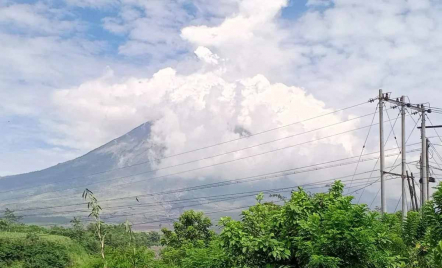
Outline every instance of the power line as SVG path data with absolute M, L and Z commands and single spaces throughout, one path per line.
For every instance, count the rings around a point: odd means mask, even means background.
M 220 197 L 205 201 L 200 203 L 194 204 L 190 204 L 176 207 L 172 207 L 171 210 L 175 210 L 179 209 L 205 205 L 217 203 L 225 201 L 229 201 L 239 199 L 256 196 L 256 194 L 261 192 L 263 193 L 267 193 L 284 192 L 291 191 L 295 188 L 301 187 L 299 186 L 294 186 L 287 190 L 287 187 L 279 189 L 268 190 L 256 191 L 252 194 L 246 194 L 230 197 Z M 147 211 L 143 211 L 131 213 L 120 214 L 110 213 L 106 214 L 101 218 L 104 220 L 113 219 L 111 218 L 130 217 L 140 215 L 145 215 L 151 212 L 164 212 L 161 210 L 151 210 Z M 326 185 L 324 186 L 315 186 L 307 188 L 303 188 L 303 190 L 310 190 L 314 189 L 330 187 L 330 185 Z M 49 215 L 54 215 L 65 214 L 62 212 L 56 212 L 58 213 L 46 214 Z M 162 216 L 164 214 L 156 215 L 152 215 L 148 215 L 152 217 L 158 216 Z M 90 211 L 84 210 L 80 212 L 88 212 Z M 357 187 L 361 185 L 356 185 L 352 187 Z M 28 216 L 37 216 L 35 215 L 25 215 Z M 139 208 L 144 208 L 144 206 Z M 240 194 L 242 193 L 237 193 Z M 197 201 L 192 201 L 195 202 Z M 24 215 L 19 215 L 22 216 Z
M 374 202 L 379 194 L 379 193 L 381 189 L 380 186 L 377 192 L 369 206 L 369 208 L 371 208 Z M 397 166 L 393 166 L 391 170 L 390 168 L 390 172 L 395 168 L 399 166 L 400 165 L 395 165 Z M 410 162 L 406 163 L 407 165 L 411 163 L 412 163 L 414 162 Z M 398 158 L 397 158 L 395 162 L 393 163 L 395 164 Z
M 248 206 L 243 206 L 232 208 L 214 211 L 208 212 L 204 212 L 205 215 L 217 214 L 218 213 L 231 211 L 241 209 L 246 209 L 251 207 L 255 205 L 256 204 Z M 154 223 L 168 222 L 179 219 L 179 217 L 171 219 L 170 218 L 166 219 L 153 220 L 149 221 L 140 222 L 132 224 L 132 226 L 145 225 L 145 224 Z M 276 201 L 272 203 L 279 203 L 283 201 L 281 201 Z
M 397 121 L 398 118 L 397 117 L 394 123 L 391 127 L 390 131 L 384 144 L 384 146 L 386 146 L 388 142 L 390 137 L 394 130 L 394 126 L 396 125 Z M 370 175 L 371 176 L 373 172 L 374 172 L 378 162 L 379 162 L 380 156 L 379 156 L 373 167 L 373 169 Z M 361 202 L 360 201 L 360 200 L 365 192 L 365 187 L 364 189 L 363 187 L 362 192 L 359 196 L 357 203 Z M 399 154 L 395 161 L 393 165 L 394 165 L 399 157 Z M 399 147 L 398 148 L 400 151 Z
M 167 218 L 169 219 L 159 220 L 149 221 L 145 222 L 133 223 L 132 226 L 142 225 L 152 223 L 170 222 L 174 220 L 178 220 L 180 218 Z M 205 215 L 209 215 L 218 213 L 223 212 L 231 211 L 240 209 L 244 209 L 249 208 L 254 205 L 250 205 L 252 206 L 243 206 L 232 208 L 228 208 L 230 209 L 216 211 L 208 212 L 204 212 Z M 52 224 L 48 224 L 50 225 L 44 225 L 47 226 L 55 226 Z M 273 203 L 278 203 L 282 201 L 276 201 Z
M 415 124 L 406 141 L 406 145 L 417 127 L 420 117 L 419 117 L 417 121 L 415 121 L 411 113 L 407 110 L 407 112 L 412 120 L 413 120 Z M 394 132 L 394 128 L 396 124 L 398 117 L 397 117 L 395 122 L 391 128 L 390 132 L 385 143 L 385 145 L 386 145 L 392 132 L 394 133 L 394 135 L 398 149 L 400 150 L 398 145 L 397 142 L 396 134 Z M 360 200 L 365 192 L 365 187 L 359 197 L 358 202 L 358 204 Z M 378 191 L 370 205 L 373 203 L 380 191 L 380 187 Z M 400 155 L 398 155 L 393 164 L 393 166 L 394 166 L 399 158 Z M 389 119 L 391 119 L 390 118 L 387 111 L 387 115 Z M 374 168 L 375 168 L 378 161 L 379 161 L 379 157 L 378 160 L 375 165 Z M 391 172 L 393 169 L 393 168 L 389 171 Z M 408 167 L 408 162 L 407 165 Z
M 316 182 L 307 184 L 294 186 L 292 187 L 288 187 L 289 188 L 295 188 L 301 186 L 308 186 L 315 185 L 327 182 L 331 182 L 337 180 L 337 179 L 348 178 L 352 176 L 350 175 L 351 176 L 339 177 L 323 181 Z M 41 212 L 40 214 L 30 215 L 19 215 L 22 216 L 39 216 L 43 215 Z M 121 207 L 137 207 L 133 205 L 126 205 L 124 206 L 118 206 Z M 47 215 L 63 214 L 58 212 L 56 213 L 47 213 Z M 75 210 L 70 212 L 82 211 L 80 212 L 85 212 L 87 211 L 77 210 Z M 360 178 L 362 179 L 357 179 L 360 180 L 364 180 L 367 178 Z M 364 173 L 359 173 L 361 174 L 365 174 L 369 172 L 362 172 Z M 278 190 L 281 190 L 287 188 L 286 186 L 285 188 L 281 188 Z M 277 189 L 273 189 L 273 191 L 276 191 Z M 322 188 L 324 187 L 320 187 L 318 188 Z M 360 185 L 355 186 L 356 187 Z M 238 194 L 237 192 L 236 194 Z M 145 205 L 144 203 L 143 205 Z
M 402 198 L 402 194 L 399 199 L 395 208 L 394 212 L 397 212 L 397 209 L 400 202 Z
M 433 129 L 441 142 L 442 142 L 442 139 L 438 132 L 436 128 L 433 128 Z M 431 125 L 434 126 L 431 120 L 428 115 L 426 115 L 428 119 L 429 120 Z
M 398 149 L 400 150 L 400 147 L 397 141 L 397 137 L 395 133 L 394 128 L 398 119 L 401 114 L 399 111 L 397 118 L 396 116 L 396 119 L 394 125 L 391 124 L 391 120 L 390 123 L 390 125 L 393 133 L 394 135 L 394 139 L 396 143 Z M 390 121 L 390 117 L 388 111 L 386 111 L 387 116 Z M 385 104 L 384 105 L 385 107 Z
M 378 191 L 370 204 L 369 207 L 371 210 L 372 205 L 376 199 L 379 194 L 379 193 L 381 189 L 380 186 L 378 190 Z
M 415 124 L 412 130 L 405 143 L 406 144 L 407 144 L 413 133 L 416 128 L 419 121 L 420 118 L 421 120 L 421 115 L 416 122 L 410 112 L 409 112 L 407 108 L 407 113 L 409 114 L 411 118 L 415 123 Z M 395 161 L 393 165 L 396 163 L 399 157 L 400 156 L 398 156 Z M 406 164 L 409 170 L 411 170 L 407 162 Z M 396 143 L 399 149 L 399 145 L 397 144 L 397 140 L 396 138 Z M 400 198 L 398 202 L 400 202 L 401 199 Z M 397 207 L 399 203 L 396 206 L 396 210 L 397 208 Z M 391 172 L 393 169 L 390 170 L 390 171 Z M 378 191 L 377 195 L 379 193 Z M 387 114 L 388 116 L 388 111 Z M 375 197 L 376 198 L 377 194 Z M 372 202 L 373 203 L 374 199 Z
M 198 159 L 186 162 L 173 165 L 155 169 L 147 171 L 143 174 L 153 173 L 161 170 L 177 167 L 206 160 L 217 157 L 229 154 L 236 153 L 241 151 L 250 149 L 275 142 L 290 138 L 321 130 L 330 127 L 338 125 L 345 123 L 365 117 L 372 114 L 368 114 L 366 115 L 360 116 L 336 123 L 318 128 L 287 136 L 273 140 L 258 144 L 231 151 L 218 154 Z M 144 162 L 116 169 L 105 171 L 107 172 L 124 168 L 131 167 L 151 162 L 152 161 L 144 161 Z M 71 180 L 77 178 L 85 178 L 92 175 L 88 175 L 84 176 L 71 178 L 66 179 Z M 39 187 L 41 186 L 33 186 L 35 187 L 22 188 L 22 190 L 26 190 Z M 105 173 L 103 172 L 93 174 L 93 175 Z M 160 160 L 159 158 L 155 160 Z M 10 190 L 5 192 L 10 192 Z M 67 180 L 65 179 L 60 181 Z
M 359 156 L 359 160 L 355 168 L 354 173 L 355 175 L 359 166 L 359 162 L 365 149 L 368 140 L 369 134 L 370 136 L 371 129 L 373 125 L 374 120 L 376 116 L 378 107 L 379 104 L 378 104 L 375 109 L 375 112 L 373 113 L 373 117 L 371 121 L 370 128 L 369 126 L 368 132 L 363 145 L 361 152 Z M 353 182 L 351 182 L 350 187 L 352 183 Z M 352 180 L 354 177 L 353 175 Z
M 432 148 L 433 148 L 433 151 L 439 159 L 440 160 L 442 161 L 442 157 L 432 143 L 431 142 L 429 143 Z M 438 166 L 441 167 L 434 157 L 433 158 L 433 159 Z
M 253 205 L 249 206 L 244 206 L 232 208 L 227 209 L 223 210 L 214 211 L 210 212 L 206 212 L 203 214 L 208 215 L 209 215 L 218 213 L 231 211 L 240 209 L 244 209 L 252 207 Z M 132 226 L 142 225 L 152 223 L 171 222 L 169 221 L 178 220 L 179 218 L 179 217 L 177 218 L 170 219 L 164 220 L 158 220 L 142 222 L 132 224 Z M 281 201 L 277 201 L 273 203 L 277 203 Z
M 352 159 L 357 157 L 349 157 L 341 159 L 318 163 L 285 170 L 262 174 L 258 175 L 250 176 L 242 178 L 219 182 L 202 185 L 179 189 L 160 192 L 161 193 L 152 193 L 139 195 L 135 195 L 126 197 L 112 198 L 103 200 L 100 202 L 117 201 L 115 200 L 133 199 L 146 196 L 152 196 L 160 194 L 169 194 L 192 190 L 197 190 L 218 187 L 247 182 L 256 181 L 279 177 L 287 176 L 301 173 L 308 172 L 337 167 L 354 164 L 356 163 L 355 161 L 335 164 L 334 163 L 340 162 Z M 25 208 L 16 210 L 15 211 L 37 210 L 41 209 L 56 208 L 71 206 L 81 205 L 86 204 L 83 202 L 81 203 L 75 203 L 75 204 L 38 207 Z M 363 162 L 374 160 L 374 158 L 370 158 L 361 160 Z M 398 154 L 391 154 L 386 156 L 387 158 Z M 356 174 L 357 175 L 369 173 L 367 172 Z M 363 156 L 370 155 L 375 153 L 370 153 Z M 412 152 L 418 150 L 416 149 L 409 151 Z M 324 166 L 328 164 L 334 164 L 332 165 Z M 395 150 L 395 148 L 387 150 Z M 311 168 L 307 170 L 303 170 L 303 169 Z
M 210 214 L 214 214 L 222 212 L 230 211 L 234 210 L 248 208 L 252 206 L 242 206 L 244 207 L 233 208 L 225 210 L 216 211 L 207 213 L 205 213 L 206 215 Z M 133 224 L 133 226 L 135 226 L 145 224 L 153 223 L 164 222 L 164 220 L 156 220 L 152 221 L 149 221 L 137 223 Z M 275 203 L 282 202 L 280 201 L 276 201 Z M 175 218 L 175 220 L 178 220 L 180 218 Z
M 198 170 L 206 169 L 207 168 L 221 165 L 230 163 L 241 160 L 247 159 L 258 156 L 275 152 L 287 149 L 292 148 L 310 143 L 345 134 L 352 132 L 370 127 L 371 125 L 365 126 L 342 132 L 327 136 L 300 143 L 279 148 L 257 154 L 235 159 L 213 164 L 201 167 L 174 173 L 156 177 L 146 178 L 150 180 L 161 178 L 182 174 Z M 81 186 L 73 187 L 69 187 L 61 190 L 57 190 L 47 191 L 39 194 L 27 195 L 19 197 L 11 198 L 0 200 L 0 202 L 3 201 L 19 199 L 26 197 L 38 196 L 49 193 L 58 192 L 74 189 L 82 188 L 88 186 L 113 181 L 144 174 L 151 172 L 149 171 L 145 172 L 142 172 L 135 174 L 114 178 L 91 183 L 88 183 Z M 142 180 L 134 181 L 126 183 L 118 184 L 121 185 L 132 184 L 137 182 L 147 180 L 142 178 Z
M 315 119 L 337 113 L 346 110 L 354 108 L 363 105 L 369 102 L 364 102 L 344 108 L 328 113 L 321 115 L 316 116 L 303 120 L 293 123 L 270 129 L 259 132 L 238 138 L 218 143 L 183 152 L 167 156 L 160 158 L 156 158 L 153 160 L 149 160 L 130 165 L 125 166 L 113 169 L 107 170 L 102 171 L 86 175 L 70 178 L 65 179 L 57 181 L 58 182 L 66 180 L 71 180 L 93 176 L 102 174 L 127 168 L 137 166 L 155 161 L 158 161 L 190 153 L 210 148 L 225 144 L 232 142 L 237 141 L 259 135 L 290 126 L 306 122 Z M 1 191 L 0 193 L 5 193 L 13 191 L 24 190 L 41 187 L 41 184 L 36 186 L 19 188 L 17 189 L 13 189 L 5 191 Z M 369 115 L 366 115 L 347 120 L 341 123 L 350 121 L 367 116 Z
M 171 209 L 179 209 L 192 207 L 199 206 L 203 206 L 209 204 L 217 203 L 225 201 L 229 201 L 233 199 L 228 197 L 226 198 L 222 198 L 218 200 L 211 201 L 204 203 L 195 204 L 182 206 L 180 207 L 175 207 Z M 149 212 L 143 211 L 137 213 L 121 214 L 111 215 L 102 219 L 109 219 L 123 217 L 130 217 L 140 215 L 144 215 Z M 316 186 L 314 187 L 306 188 L 303 190 L 309 190 L 330 187 L 328 186 Z M 252 197 L 256 196 L 256 193 L 254 194 L 239 196 L 238 198 Z M 267 191 L 264 193 L 274 193 L 278 191 L 276 191 Z M 285 192 L 290 191 L 292 190 L 282 190 L 278 192 Z M 160 215 L 150 215 L 153 217 L 158 216 L 162 216 Z M 352 188 L 357 187 L 361 185 L 356 185 Z M 161 211 L 152 211 L 154 212 L 159 212 Z
M 103 209 L 122 208 L 128 208 L 126 207 L 134 208 L 157 205 L 161 204 L 176 203 L 197 201 L 201 199 L 210 198 L 214 198 L 225 197 L 234 198 L 234 196 L 244 194 L 254 194 L 262 192 L 273 192 L 285 190 L 292 189 L 300 187 L 305 187 L 314 186 L 319 184 L 330 183 L 344 177 L 336 177 L 338 178 L 329 179 L 315 182 L 311 183 L 301 184 L 288 187 L 268 189 L 257 190 L 253 191 L 225 194 L 212 196 L 208 196 L 196 197 L 184 199 L 168 200 L 155 202 L 136 204 L 135 205 L 131 204 L 114 206 L 103 207 Z M 49 215 L 70 213 L 75 212 L 87 212 L 90 210 L 77 209 L 75 210 L 64 210 L 61 212 L 37 213 L 38 214 L 26 214 L 18 215 L 24 217 Z M 64 208 L 68 206 L 52 206 L 54 207 L 37 208 L 28 210 L 48 209 L 53 208 Z M 13 210 L 16 212 L 27 211 L 27 208 L 22 210 Z M 362 178 L 360 179 L 356 179 L 355 181 L 365 180 L 371 178 Z M 85 205 L 88 203 L 80 203 L 77 205 Z M 345 182 L 349 180 L 344 180 L 340 182 Z M 375 177 L 370 179 L 375 179 L 379 177 Z M 325 187 L 330 187 L 326 185 Z
M 380 181 L 380 178 L 379 177 L 375 177 L 378 178 L 378 179 L 371 183 L 368 184 L 364 183 L 360 185 L 364 185 L 364 186 L 353 191 L 347 194 L 348 195 L 352 194 L 368 187 Z M 386 181 L 393 180 L 397 178 L 389 178 L 391 179 L 387 179 Z

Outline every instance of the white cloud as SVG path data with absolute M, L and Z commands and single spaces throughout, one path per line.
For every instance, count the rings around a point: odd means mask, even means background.
M 128 1 L 121 1 L 119 13 L 117 17 L 113 16 L 107 17 L 103 19 L 103 27 L 110 32 L 118 34 L 123 34 L 127 36 L 127 42 L 119 47 L 119 51 L 122 55 L 134 57 L 135 56 L 149 56 L 151 61 L 160 61 L 173 56 L 186 49 L 185 44 L 179 37 L 179 29 L 193 17 L 186 12 L 181 1 L 174 1 L 170 0 L 164 1 Z
M 128 114 L 124 121 L 134 126 L 146 120 L 156 119 L 154 128 L 156 141 L 166 145 L 170 153 L 198 147 L 203 139 L 209 144 L 235 137 L 234 126 L 239 125 L 252 132 L 296 121 L 292 114 L 301 114 L 306 108 L 297 110 L 288 104 L 281 106 L 287 100 L 308 104 L 319 114 L 323 108 L 315 99 L 325 100 L 328 105 L 339 107 L 373 97 L 379 87 L 408 94 L 420 84 L 426 84 L 428 92 L 437 92 L 437 83 L 441 78 L 435 73 L 427 73 L 427 64 L 435 69 L 440 54 L 437 49 L 439 42 L 438 13 L 426 5 L 405 1 L 370 2 L 352 1 L 333 1 L 333 5 L 323 5 L 317 10 L 317 2 L 309 2 L 312 7 L 297 21 L 281 21 L 278 16 L 288 1 L 258 1 L 244 0 L 231 7 L 231 14 L 217 25 L 204 20 L 181 29 L 181 37 L 195 48 L 197 57 L 210 65 L 185 75 L 177 73 L 172 69 L 164 69 L 151 78 L 140 79 L 140 84 L 134 77 L 116 84 L 112 83 L 96 88 L 101 91 L 116 87 L 132 92 L 123 98 L 132 103 L 142 100 L 140 106 L 126 104 L 114 109 L 122 109 L 118 116 Z M 158 30 L 149 31 L 142 19 L 135 18 L 136 23 L 123 23 L 132 39 L 120 51 L 142 53 L 150 47 L 146 43 L 162 39 L 166 44 L 178 39 L 163 36 Z M 310 162 L 317 162 L 323 155 L 312 148 L 299 150 L 293 158 L 297 161 L 307 160 L 306 155 L 311 154 Z M 355 137 L 347 137 L 343 143 L 348 151 L 333 150 L 335 158 L 340 154 L 356 154 L 357 148 L 353 145 L 361 140 Z M 287 84 L 301 85 L 315 96 L 307 97 L 300 93 L 297 99 L 290 99 L 292 92 L 304 92 L 298 88 L 290 88 Z M 283 163 L 292 156 L 282 154 L 281 158 L 275 158 L 274 161 Z M 72 133 L 71 139 L 77 138 L 79 145 L 84 131 L 79 134 Z M 108 133 L 121 133 L 119 128 L 109 126 Z M 87 123 L 72 128 L 88 128 Z M 292 111 L 284 116 L 277 111 Z M 107 140 L 104 135 L 95 142 Z M 225 177 L 231 175 L 231 171 L 226 171 Z M 143 99 L 145 93 L 150 99 Z M 102 106 L 100 115 L 106 109 Z M 97 107 L 95 103 L 88 107 Z M 213 55 L 219 56 L 215 61 Z M 372 148 L 377 148 L 374 142 Z M 167 36 L 173 35 L 170 31 Z
M 14 77 L 23 77 L 52 87 L 45 90 L 63 89 L 52 94 L 56 115 L 42 117 L 43 125 L 49 127 L 54 135 L 47 138 L 54 144 L 77 148 L 83 151 L 94 148 L 147 120 L 155 120 L 154 139 L 166 145 L 170 153 L 201 147 L 201 141 L 211 144 L 238 136 L 234 129 L 238 125 L 252 132 L 274 127 L 326 111 L 325 107 L 342 107 L 374 97 L 378 88 L 410 96 L 414 102 L 431 101 L 436 104 L 442 101 L 439 87 L 442 77 L 440 70 L 442 37 L 441 3 L 434 1 L 377 0 L 373 1 L 346 0 L 324 1 L 308 1 L 309 8 L 297 21 L 280 18 L 281 10 L 287 5 L 287 1 L 230 0 L 214 1 L 199 0 L 193 3 L 196 10 L 186 10 L 186 1 L 127 1 L 118 2 L 119 14 L 103 20 L 104 28 L 128 39 L 119 48 L 119 53 L 137 61 L 153 58 L 151 69 L 158 64 L 165 65 L 164 60 L 189 50 L 191 57 L 179 57 L 176 63 L 168 64 L 153 76 L 149 74 L 121 76 L 117 74 L 96 78 L 110 59 L 97 56 L 106 49 L 102 43 L 75 39 L 64 40 L 51 35 L 29 39 L 4 33 L 2 61 L 8 63 L 1 66 L 4 80 Z M 344 140 L 330 140 L 325 155 L 323 144 L 299 148 L 294 155 L 283 153 L 271 160 L 274 167 L 293 166 L 294 162 L 305 163 L 317 162 L 327 156 L 334 159 L 344 155 L 357 154 L 361 138 L 347 135 Z M 40 18 L 38 12 L 21 22 L 7 16 L 2 23 L 12 23 L 24 28 L 27 22 Z M 103 2 L 79 1 L 79 6 L 106 8 Z M 47 28 L 43 17 L 41 34 L 57 35 L 60 30 Z M 239 166 L 230 170 L 215 172 L 225 178 L 241 170 Z M 269 159 L 262 157 L 255 162 L 247 161 L 258 171 L 266 168 L 256 163 Z M 10 112 L 20 108 L 22 101 L 8 103 Z M 313 124 L 290 129 L 294 132 L 313 127 Z M 284 136 L 287 132 L 281 131 L 267 139 Z M 333 117 L 332 121 L 320 122 L 324 124 L 339 121 L 342 117 Z M 200 63 L 195 63 L 192 53 L 195 49 Z M 207 171 L 196 175 L 206 176 Z
M 56 34 L 65 35 L 76 29 L 80 29 L 82 26 L 80 22 L 76 20 L 64 20 L 69 15 L 63 11 L 64 10 L 51 8 L 43 3 L 38 2 L 35 4 L 13 4 L 0 6 L 0 27 L 8 26 L 17 31 L 21 31 L 34 34 Z
M 285 72 L 290 72 L 290 68 L 291 62 L 295 60 L 301 63 L 305 61 L 302 55 L 297 52 L 298 48 L 283 43 L 287 36 L 287 31 L 281 28 L 277 21 L 282 8 L 287 5 L 287 1 L 283 0 L 273 1 L 260 1 L 244 0 L 239 2 L 238 12 L 227 17 L 223 22 L 216 26 L 204 25 L 189 26 L 182 29 L 181 34 L 182 38 L 191 43 L 194 47 L 203 46 L 207 47 L 226 60 L 227 68 L 227 75 L 232 79 L 238 79 L 244 76 L 252 76 L 259 73 L 264 74 L 273 81 L 280 81 L 281 74 Z
M 211 64 L 216 65 L 219 63 L 219 56 L 215 54 L 212 53 L 208 48 L 200 46 L 195 51 L 195 53 L 199 59 L 203 60 L 207 63 Z
M 331 97 L 325 88 L 341 89 L 342 99 L 347 99 L 357 92 L 367 92 L 381 87 L 402 94 L 410 94 L 423 84 L 428 92 L 437 92 L 437 83 L 442 77 L 433 72 L 427 72 L 439 68 L 436 63 L 442 55 L 437 48 L 441 43 L 441 6 L 439 2 L 421 1 L 352 1 L 336 0 L 331 7 L 321 10 L 311 9 L 296 22 L 290 30 L 290 42 L 304 49 L 305 55 L 309 60 L 307 64 L 293 62 L 292 82 L 301 84 L 313 92 L 322 99 L 329 101 L 337 101 L 336 96 Z M 423 97 L 413 101 L 425 101 Z M 319 51 L 313 48 L 322 47 Z M 419 93 L 414 96 L 419 97 Z
M 88 7 L 101 9 L 99 8 L 108 8 L 117 6 L 119 4 L 119 0 L 65 0 L 66 3 L 70 5 L 77 6 L 85 8 Z
M 53 110 L 50 101 L 50 94 L 56 89 L 79 84 L 83 81 L 95 78 L 101 75 L 108 65 L 112 66 L 116 71 L 129 72 L 133 73 L 134 67 L 122 64 L 112 58 L 102 56 L 109 48 L 105 41 L 89 40 L 84 36 L 85 24 L 77 19 L 67 9 L 55 8 L 39 1 L 34 4 L 19 4 L 12 2 L 2 3 L 0 5 L 0 51 L 0 98 L 4 100 L 0 109 L 0 115 L 4 118 L 15 120 L 15 117 L 26 116 L 35 122 L 44 121 L 52 117 Z M 53 139 L 41 128 L 34 132 L 28 131 L 26 137 L 21 136 L 21 142 L 25 144 L 37 136 L 41 139 L 40 143 L 30 145 L 29 151 L 37 152 L 42 155 L 41 161 L 26 166 L 41 169 L 56 164 L 53 157 L 42 154 L 41 144 L 45 144 L 46 139 Z M 19 173 L 25 169 L 19 169 L 17 149 L 10 148 L 4 153 L 14 155 L 14 157 L 6 158 L 4 164 L 12 167 L 9 172 Z M 22 164 L 27 162 L 28 156 L 24 152 Z M 55 151 L 60 148 L 48 148 Z M 37 135 L 36 133 L 45 133 L 45 135 Z
M 56 92 L 52 98 L 59 116 L 55 124 L 48 122 L 47 127 L 63 135 L 62 145 L 85 150 L 94 148 L 97 144 L 101 144 L 146 121 L 153 122 L 150 140 L 155 144 L 166 147 L 165 156 L 240 137 L 239 128 L 253 133 L 295 122 L 307 117 L 304 111 L 308 111 L 312 116 L 329 112 L 324 103 L 307 94 L 304 90 L 296 87 L 290 87 L 280 83 L 272 84 L 264 75 L 257 75 L 230 82 L 224 79 L 225 72 L 222 66 L 212 69 L 206 69 L 203 65 L 201 70 L 188 75 L 181 75 L 171 68 L 162 69 L 149 78 L 127 78 L 117 82 L 110 76 L 87 82 L 77 87 Z M 230 165 L 228 169 L 209 169 L 180 176 L 184 178 L 207 177 L 220 177 L 225 179 L 252 171 L 259 173 L 268 171 L 269 167 L 276 170 L 290 168 L 295 163 L 317 162 L 327 158 L 319 151 L 336 148 L 341 148 L 340 156 L 353 154 L 354 144 L 358 140 L 352 133 L 273 154 L 246 160 L 248 167 L 245 171 L 242 164 Z M 340 116 L 330 116 L 313 122 L 297 125 L 247 140 L 217 148 L 213 148 L 189 155 L 190 159 L 196 159 L 282 137 L 312 129 L 319 125 L 333 124 L 342 120 Z M 196 163 L 196 167 L 233 159 L 302 142 L 352 128 L 357 121 L 330 129 L 306 135 Z M 188 158 L 179 157 L 158 163 L 158 168 L 181 163 Z M 201 47 L 197 51 L 211 59 L 218 58 L 206 48 Z M 169 174 L 171 170 L 165 170 L 157 174 Z M 54 144 L 59 145 L 60 140 L 53 140 Z M 214 62 L 209 60 L 208 64 L 213 66 Z M 181 167 L 187 169 L 193 166 Z M 306 154 L 310 154 L 307 161 Z

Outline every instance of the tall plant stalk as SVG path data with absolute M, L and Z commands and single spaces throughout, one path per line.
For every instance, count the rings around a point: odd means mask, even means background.
M 129 249 L 131 246 L 132 242 L 134 238 L 133 237 L 132 224 L 127 220 L 126 219 L 125 226 L 125 230 L 126 232 L 129 236 Z M 133 268 L 136 268 L 136 245 L 137 244 L 133 243 L 133 249 L 132 264 Z
M 98 202 L 97 198 L 94 196 L 93 192 L 86 188 L 83 193 L 82 196 L 84 199 L 88 201 L 87 205 L 91 212 L 88 217 L 93 217 L 95 220 L 95 230 L 100 242 L 101 254 L 104 264 L 104 268 L 107 268 L 107 265 L 105 255 L 105 240 L 106 234 L 102 229 L 102 223 L 100 219 L 100 213 L 102 209 Z

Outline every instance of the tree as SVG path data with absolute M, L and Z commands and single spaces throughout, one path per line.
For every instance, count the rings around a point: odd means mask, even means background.
M 84 228 L 84 227 L 81 221 L 81 218 L 77 217 L 74 217 L 70 222 L 72 225 L 73 229 L 79 230 L 83 230 Z
M 147 233 L 147 238 L 149 245 L 158 245 L 160 243 L 161 237 L 159 233 L 155 231 L 151 231 Z
M 215 234 L 210 228 L 212 225 L 211 220 L 207 217 L 201 212 L 197 212 L 190 210 L 185 212 L 180 216 L 178 221 L 174 223 L 174 231 L 171 231 L 165 228 L 162 229 L 163 235 L 161 242 L 162 245 L 171 247 L 178 248 L 185 244 L 190 243 L 194 245 L 202 244 L 204 245 L 208 245 L 214 236 Z
M 80 218 L 76 217 L 74 217 L 70 222 L 72 226 L 70 234 L 70 237 L 80 241 L 84 238 L 84 226 Z
M 198 257 L 206 254 L 214 248 L 212 242 L 215 237 L 215 233 L 210 228 L 212 224 L 209 218 L 205 216 L 202 212 L 197 212 L 190 210 L 185 212 L 180 216 L 178 221 L 174 223 L 174 230 L 172 231 L 164 228 L 162 229 L 163 235 L 161 239 L 161 244 L 166 247 L 161 252 L 162 261 L 166 264 L 167 267 L 188 267 L 197 268 L 202 267 L 206 268 L 213 267 L 221 267 L 218 265 L 208 265 L 212 258 L 207 258 L 201 259 Z
M 11 224 L 15 224 L 19 223 L 19 221 L 24 217 L 18 216 L 16 216 L 13 210 L 6 208 L 4 214 L 3 218 L 9 223 Z

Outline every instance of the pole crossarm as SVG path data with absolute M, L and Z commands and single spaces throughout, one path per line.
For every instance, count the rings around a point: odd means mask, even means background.
M 427 109 L 422 105 L 414 105 L 410 103 L 403 102 L 398 99 L 399 100 L 390 99 L 388 95 L 386 94 L 383 99 L 384 99 L 384 101 L 394 104 L 398 106 L 404 106 L 406 107 L 417 111 L 420 112 L 426 111 L 426 112 L 430 113 L 432 112 L 431 109 Z
M 405 177 L 401 174 L 391 172 L 383 171 L 384 175 L 385 174 L 401 177 L 403 178 Z
M 427 129 L 440 128 L 442 128 L 442 125 L 437 125 L 433 126 L 426 126 Z M 418 127 L 418 129 L 421 129 L 421 127 Z

